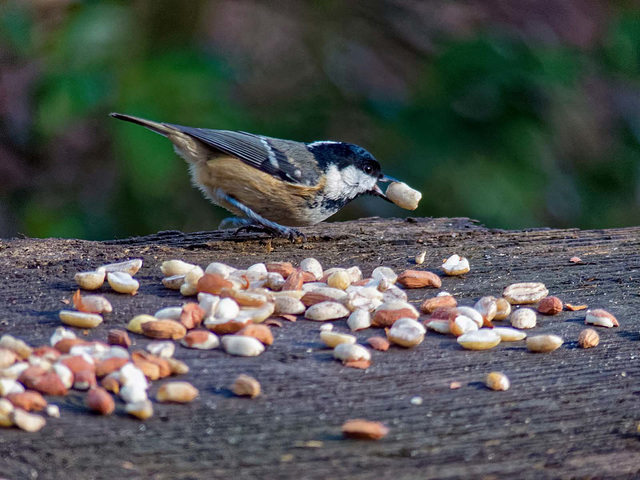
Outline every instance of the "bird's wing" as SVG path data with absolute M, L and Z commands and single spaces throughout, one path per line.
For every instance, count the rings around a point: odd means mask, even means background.
M 243 132 L 220 130 L 203 129 L 170 124 L 165 124 L 197 139 L 209 146 L 226 154 L 233 156 L 262 171 L 288 182 L 298 184 L 306 177 L 305 172 L 301 171 L 301 168 L 290 161 L 285 153 L 275 146 L 270 138 Z M 287 142 L 282 139 L 278 142 Z

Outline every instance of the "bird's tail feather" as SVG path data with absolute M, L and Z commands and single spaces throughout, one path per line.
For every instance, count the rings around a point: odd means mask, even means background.
M 170 134 L 176 132 L 176 129 L 165 124 L 152 121 L 129 115 L 117 113 L 113 112 L 109 115 L 117 119 L 118 119 L 141 125 L 153 131 L 166 137 Z

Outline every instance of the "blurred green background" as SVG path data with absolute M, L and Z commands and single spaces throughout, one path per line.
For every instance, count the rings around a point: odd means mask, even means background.
M 169 141 L 144 129 L 109 118 L 107 113 L 117 111 L 184 125 L 239 130 L 304 141 L 331 139 L 361 144 L 380 160 L 386 173 L 406 181 L 425 195 L 418 211 L 409 213 L 372 197 L 360 198 L 331 220 L 373 215 L 469 216 L 491 227 L 520 228 L 545 226 L 595 228 L 640 224 L 640 10 L 636 1 L 574 0 L 379 1 L 139 0 L 4 0 L 0 12 L 0 236 L 52 236 L 103 239 L 151 233 L 168 229 L 190 231 L 215 229 L 227 212 L 211 205 L 190 184 L 185 162 L 174 154 Z

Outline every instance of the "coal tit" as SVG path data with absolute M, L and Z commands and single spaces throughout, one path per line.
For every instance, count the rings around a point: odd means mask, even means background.
M 275 235 L 294 239 L 302 234 L 291 226 L 304 226 L 317 224 L 337 212 L 348 203 L 360 195 L 369 194 L 388 200 L 376 183 L 396 181 L 381 173 L 380 164 L 369 152 L 359 146 L 347 143 L 328 141 L 305 143 L 268 137 L 242 132 L 196 128 L 157 122 L 113 112 L 112 117 L 141 125 L 168 138 L 174 145 L 175 152 L 188 162 L 193 183 L 214 203 L 241 217 L 237 225 L 265 230 Z

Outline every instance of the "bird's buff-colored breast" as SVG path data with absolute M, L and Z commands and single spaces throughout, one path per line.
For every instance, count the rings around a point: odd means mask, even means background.
M 210 200 L 237 215 L 244 216 L 237 209 L 216 199 L 215 190 L 220 189 L 228 195 L 233 197 L 258 214 L 269 220 L 288 226 L 303 226 L 316 224 L 325 219 L 328 215 L 322 216 L 318 211 L 312 212 L 310 207 L 317 195 L 318 190 L 323 190 L 324 182 L 311 187 L 282 182 L 234 157 L 220 155 L 191 165 L 192 181 Z

